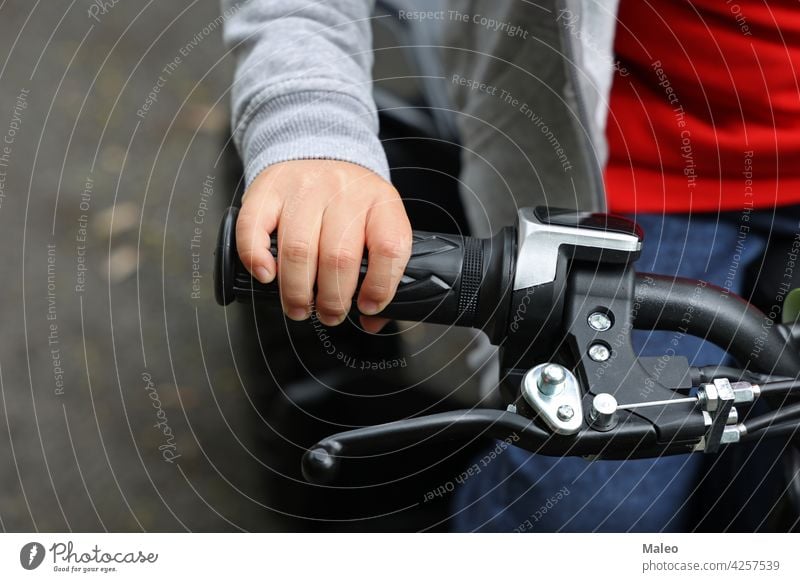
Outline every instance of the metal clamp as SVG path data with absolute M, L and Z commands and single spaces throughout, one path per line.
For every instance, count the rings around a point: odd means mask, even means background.
M 522 395 L 525 400 L 554 433 L 565 435 L 576 434 L 581 428 L 583 421 L 580 387 L 576 377 L 567 369 L 557 364 L 545 363 L 537 366 L 528 371 L 522 379 Z
M 723 444 L 729 444 L 738 441 L 740 434 L 737 428 L 729 425 L 736 422 L 738 415 L 733 405 L 737 402 L 737 395 L 740 401 L 747 397 L 747 391 L 735 391 L 729 380 L 722 378 L 715 380 L 711 383 L 702 385 L 698 393 L 698 399 L 702 407 L 707 420 L 706 423 L 708 427 L 705 436 L 699 446 L 705 453 L 716 453 Z

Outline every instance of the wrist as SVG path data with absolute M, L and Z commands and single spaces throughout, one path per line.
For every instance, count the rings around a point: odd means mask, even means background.
M 281 162 L 314 159 L 334 160 L 352 163 L 368 169 L 389 181 L 389 168 L 383 148 L 377 136 L 377 121 L 374 115 L 357 99 L 345 93 L 312 90 L 274 97 L 259 105 L 258 109 L 247 121 L 238 145 L 245 164 L 245 178 L 248 186 L 265 168 Z

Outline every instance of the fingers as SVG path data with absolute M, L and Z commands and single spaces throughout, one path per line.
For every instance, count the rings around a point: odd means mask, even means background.
M 369 211 L 365 230 L 366 244 L 369 254 L 367 273 L 359 293 L 358 306 L 363 315 L 375 315 L 384 309 L 394 295 L 411 253 L 411 229 L 401 201 L 398 197 L 375 204 Z
M 313 290 L 316 277 L 321 225 L 321 215 L 324 209 L 319 205 L 309 205 L 287 203 L 281 216 L 278 234 L 278 273 L 280 294 L 284 312 L 291 319 L 298 321 L 306 319 L 310 316 L 313 299 Z
M 344 320 L 351 306 L 356 289 L 364 247 L 364 233 L 366 214 L 341 204 L 332 204 L 326 209 L 323 219 L 319 246 L 320 252 L 317 277 L 317 294 L 315 304 L 319 319 L 325 325 L 337 325 Z
M 253 276 L 263 283 L 269 283 L 277 276 L 284 311 L 289 318 L 300 321 L 309 317 L 314 302 L 321 322 L 327 325 L 337 325 L 346 318 L 356 290 L 364 247 L 369 249 L 369 267 L 359 295 L 359 308 L 364 315 L 373 315 L 383 310 L 393 296 L 410 255 L 411 231 L 402 203 L 396 191 L 380 177 L 357 165 L 327 160 L 300 160 L 276 164 L 263 171 L 247 190 L 236 226 L 237 248 L 242 263 Z M 278 233 L 277 263 L 270 252 L 269 234 Z M 376 318 L 367 318 L 368 328 L 377 330 L 384 323 Z
M 282 203 L 278 196 L 271 193 L 265 181 L 257 179 L 251 186 L 244 198 L 242 206 L 238 216 L 236 227 L 236 241 L 237 249 L 240 259 L 247 270 L 258 280 L 263 283 L 269 283 L 274 279 L 277 271 L 275 261 L 270 251 L 270 245 L 269 236 L 276 228 L 281 210 Z

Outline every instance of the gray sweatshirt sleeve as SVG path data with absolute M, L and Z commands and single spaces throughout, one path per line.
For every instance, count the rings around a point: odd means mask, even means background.
M 378 119 L 372 95 L 371 69 L 373 60 L 371 26 L 373 0 L 221 0 L 225 18 L 224 39 L 228 48 L 235 54 L 237 63 L 232 94 L 232 112 L 234 140 L 244 162 L 247 185 L 267 166 L 284 161 L 303 159 L 332 159 L 351 162 L 365 167 L 389 179 L 388 164 L 378 136 Z

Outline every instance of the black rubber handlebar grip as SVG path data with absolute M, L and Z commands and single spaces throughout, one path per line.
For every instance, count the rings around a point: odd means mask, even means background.
M 497 305 L 504 302 L 513 267 L 513 252 L 514 238 L 511 229 L 506 229 L 490 240 L 452 235 L 414 231 L 411 256 L 394 298 L 380 315 L 390 318 L 473 327 L 484 326 L 501 311 Z M 219 305 L 227 305 L 235 300 L 271 302 L 278 305 L 280 301 L 277 283 L 263 284 L 252 277 L 239 260 L 236 250 L 235 228 L 239 207 L 230 207 L 224 215 L 216 248 L 215 267 L 215 296 Z M 359 287 L 366 273 L 368 259 L 365 255 L 360 270 Z M 273 256 L 277 256 L 276 236 L 272 235 L 269 247 Z

